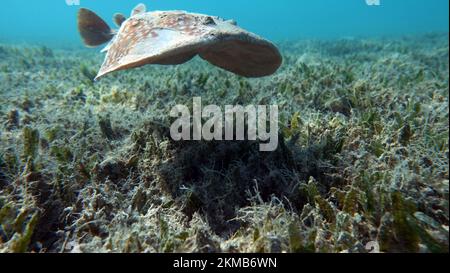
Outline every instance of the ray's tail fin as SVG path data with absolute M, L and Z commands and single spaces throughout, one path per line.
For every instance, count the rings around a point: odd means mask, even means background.
M 78 13 L 78 29 L 81 36 L 86 46 L 93 47 L 99 46 L 109 41 L 113 38 L 114 34 L 113 32 L 106 22 L 100 18 L 97 14 L 85 8 L 81 8 Z

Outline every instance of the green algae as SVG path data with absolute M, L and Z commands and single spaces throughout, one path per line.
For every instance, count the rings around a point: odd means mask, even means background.
M 35 213 L 26 225 L 24 231 L 22 232 L 16 233 L 10 242 L 10 251 L 16 253 L 21 253 L 26 252 L 28 251 L 28 247 L 31 241 L 32 236 L 38 220 L 38 213 Z M 23 217 L 19 218 L 20 214 L 16 220 L 20 221 L 21 222 L 15 224 L 22 224 L 23 220 Z
M 360 39 L 329 41 L 291 41 L 280 44 L 285 61 L 277 75 L 260 79 L 244 79 L 197 61 L 174 67 L 144 67 L 92 82 L 102 59 L 99 54 L 85 50 L 64 50 L 36 47 L 0 45 L 0 184 L 0 252 L 366 252 L 366 243 L 377 242 L 382 252 L 448 252 L 448 34 L 430 37 L 420 36 L 403 39 Z M 191 106 L 193 96 L 201 96 L 204 104 L 278 104 L 280 111 L 280 145 L 274 153 L 260 153 L 257 142 L 175 142 L 170 137 L 168 112 L 177 103 Z
M 30 127 L 26 126 L 28 127 L 24 127 L 22 134 L 23 134 L 23 156 L 25 159 L 30 158 L 35 158 L 37 154 L 39 146 L 39 131 Z

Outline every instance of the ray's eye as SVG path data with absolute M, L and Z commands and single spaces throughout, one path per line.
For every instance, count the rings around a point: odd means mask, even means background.
M 215 22 L 213 18 L 209 16 L 205 18 L 204 19 L 203 24 L 206 25 L 215 25 Z

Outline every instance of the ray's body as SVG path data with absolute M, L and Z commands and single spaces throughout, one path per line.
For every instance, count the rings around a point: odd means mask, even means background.
M 114 14 L 114 20 L 119 28 L 118 32 L 113 30 L 98 16 L 93 12 L 87 9 L 80 9 L 78 16 L 78 28 L 83 41 L 87 46 L 94 47 L 110 42 L 104 50 L 106 54 L 105 60 L 96 78 L 97 79 L 111 72 L 138 67 L 149 64 L 174 65 L 185 63 L 197 55 L 214 65 L 244 77 L 258 77 L 267 76 L 275 73 L 282 63 L 282 58 L 276 46 L 270 42 L 237 26 L 235 22 L 231 20 L 227 21 L 217 17 L 180 11 L 159 11 L 147 12 L 144 5 L 140 4 L 132 12 L 128 19 L 121 14 Z

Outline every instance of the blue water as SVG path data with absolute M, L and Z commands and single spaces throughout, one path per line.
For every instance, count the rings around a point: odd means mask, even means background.
M 380 0 L 380 6 L 368 6 L 365 0 L 229 0 L 225 1 L 213 0 L 148 0 L 143 2 L 152 10 L 169 10 L 178 9 L 215 15 L 230 19 L 235 19 L 240 26 L 273 40 L 281 40 L 295 38 L 325 38 L 386 36 L 436 32 L 448 32 L 449 24 L 449 0 Z M 40 43 L 62 43 L 81 44 L 76 30 L 76 13 L 79 7 L 67 5 L 66 0 L 2 0 L 0 10 L 0 41 Z M 113 13 L 118 12 L 128 13 L 140 0 L 79 0 L 82 7 L 87 7 L 97 12 L 112 25 L 111 18 Z

